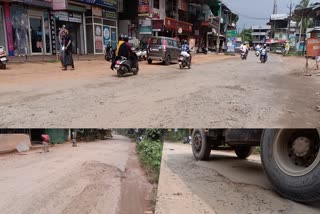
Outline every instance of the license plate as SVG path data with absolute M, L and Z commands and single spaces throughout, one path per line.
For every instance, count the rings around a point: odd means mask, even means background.
M 119 68 L 120 66 L 119 65 L 115 65 L 115 68 Z
M 159 51 L 159 49 L 151 49 L 151 51 Z
M 0 59 L 2 62 L 5 61 L 7 61 L 7 59 L 8 58 L 4 57 Z

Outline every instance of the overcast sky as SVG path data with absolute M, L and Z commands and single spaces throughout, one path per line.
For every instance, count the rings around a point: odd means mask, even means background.
M 236 26 L 241 29 L 245 28 L 249 28 L 253 25 L 263 25 L 267 23 L 271 14 L 273 10 L 273 4 L 274 0 L 223 0 L 223 3 L 227 4 L 229 8 L 239 15 L 239 20 Z M 278 0 L 278 13 L 285 13 L 289 14 L 289 10 L 287 7 L 289 4 L 290 0 Z M 295 7 L 301 0 L 291 0 Z M 318 2 L 320 0 L 311 0 L 311 3 Z M 259 19 L 252 19 L 257 18 Z

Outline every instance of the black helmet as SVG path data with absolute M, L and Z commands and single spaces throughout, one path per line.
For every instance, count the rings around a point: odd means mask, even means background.
M 126 42 L 130 41 L 129 40 L 129 37 L 126 35 L 125 35 L 123 40 Z
M 188 44 L 187 40 L 183 40 L 183 44 Z

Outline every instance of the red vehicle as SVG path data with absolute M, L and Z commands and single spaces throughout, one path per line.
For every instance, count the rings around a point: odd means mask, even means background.
M 261 161 L 267 176 L 276 191 L 285 197 L 298 202 L 313 202 L 320 201 L 320 129 L 268 129 L 264 130 L 260 129 L 194 129 L 192 132 L 192 148 L 194 156 L 197 160 L 204 160 L 208 159 L 212 150 L 233 149 L 239 159 L 245 159 L 251 155 L 256 146 L 260 146 L 261 150 Z
M 4 47 L 2 46 L 0 46 L 0 69 L 6 69 L 6 65 L 8 61 L 7 56 L 7 52 L 6 52 Z

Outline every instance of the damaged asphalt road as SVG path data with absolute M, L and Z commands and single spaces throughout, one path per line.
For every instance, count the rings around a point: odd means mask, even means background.
M 273 190 L 263 171 L 259 156 L 253 155 L 247 160 L 239 160 L 233 152 L 212 151 L 210 161 L 196 161 L 193 157 L 191 146 L 174 143 L 165 143 L 163 153 L 160 178 L 158 190 L 156 214 L 168 214 L 183 213 L 188 214 L 199 213 L 203 214 L 220 213 L 237 213 L 241 214 L 254 213 L 267 213 L 298 214 L 302 213 L 315 214 L 320 212 L 320 208 L 319 204 L 303 205 L 283 198 Z
M 320 125 L 320 115 L 316 108 L 320 102 L 320 75 L 315 75 L 308 77 L 303 76 L 304 61 L 300 58 L 283 58 L 277 55 L 271 55 L 269 61 L 263 65 L 252 53 L 246 62 L 237 57 L 210 55 L 197 55 L 193 58 L 194 63 L 191 70 L 180 70 L 177 64 L 173 64 L 168 67 L 160 64 L 149 65 L 145 62 L 141 62 L 139 75 L 120 78 L 116 77 L 115 72 L 109 69 L 109 63 L 101 60 L 76 62 L 76 71 L 61 71 L 58 63 L 20 64 L 11 64 L 7 70 L 0 73 L 0 119 L 2 127 L 82 127 L 111 127 L 115 128 L 128 127 L 221 127 L 225 128 L 232 127 L 316 127 Z

